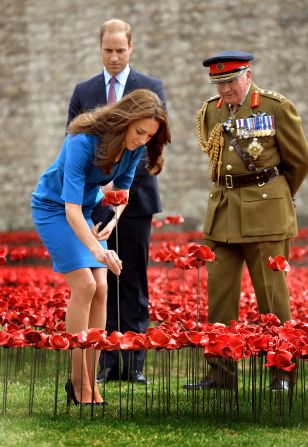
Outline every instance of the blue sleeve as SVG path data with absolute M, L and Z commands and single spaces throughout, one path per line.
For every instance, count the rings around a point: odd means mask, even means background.
M 83 201 L 85 185 L 85 169 L 93 160 L 95 141 L 93 137 L 92 138 L 83 134 L 78 134 L 74 136 L 68 135 L 67 140 L 64 168 L 63 188 L 61 198 L 66 202 L 82 205 Z
M 113 184 L 114 184 L 116 188 L 123 189 L 129 189 L 133 181 L 136 169 L 141 157 L 145 147 L 141 146 L 134 151 L 133 152 L 129 152 L 130 160 L 128 165 L 126 169 L 118 176 L 116 176 L 113 180 Z

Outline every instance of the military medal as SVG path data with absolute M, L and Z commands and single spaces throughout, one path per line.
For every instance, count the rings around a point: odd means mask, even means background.
M 252 136 L 253 123 L 252 123 L 251 119 L 247 118 L 249 119 L 240 119 L 236 120 L 237 134 L 239 137 L 240 138 L 244 138 L 246 139 Z
M 249 145 L 247 151 L 250 156 L 255 160 L 257 160 L 262 153 L 264 149 L 260 143 L 258 142 L 257 138 L 253 138 L 253 140 Z
M 223 123 L 223 125 L 226 130 L 226 131 L 230 131 L 232 126 L 232 119 L 230 116 L 229 119 Z

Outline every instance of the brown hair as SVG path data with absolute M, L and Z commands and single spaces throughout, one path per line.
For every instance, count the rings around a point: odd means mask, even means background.
M 100 141 L 96 149 L 94 160 L 94 164 L 102 169 L 106 174 L 110 173 L 117 157 L 122 151 L 128 126 L 133 122 L 142 119 L 148 118 L 156 120 L 159 124 L 158 130 L 147 143 L 148 161 L 148 170 L 150 174 L 155 175 L 161 171 L 164 163 L 163 154 L 163 146 L 171 142 L 170 129 L 166 113 L 162 103 L 158 96 L 150 90 L 142 89 L 137 89 L 125 96 L 118 102 L 114 104 L 109 104 L 78 116 L 72 121 L 68 127 L 67 131 L 73 134 L 84 133 L 98 136 Z
M 125 32 L 128 42 L 129 45 L 131 41 L 131 34 L 132 34 L 131 30 L 131 26 L 127 23 L 119 19 L 112 19 L 108 21 L 107 21 L 101 26 L 100 31 L 100 45 L 102 42 L 103 37 L 106 31 L 107 32 L 111 33 L 115 32 Z

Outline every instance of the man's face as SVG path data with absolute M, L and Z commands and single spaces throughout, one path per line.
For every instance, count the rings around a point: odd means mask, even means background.
M 251 70 L 246 70 L 241 76 L 234 80 L 230 82 L 221 83 L 216 85 L 218 93 L 225 103 L 232 105 L 236 105 L 241 103 L 246 94 L 249 85 L 251 81 Z
M 128 42 L 125 32 L 111 32 L 106 31 L 103 36 L 100 48 L 100 52 L 102 57 L 102 61 L 104 66 L 109 73 L 113 76 L 115 76 L 123 70 L 129 62 L 129 58 L 132 51 L 132 44 Z

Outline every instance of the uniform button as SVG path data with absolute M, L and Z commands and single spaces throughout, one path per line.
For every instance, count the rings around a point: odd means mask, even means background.
M 231 151 L 231 153 L 234 149 L 234 148 L 231 144 L 229 147 L 229 151 Z
M 265 192 L 262 196 L 264 199 L 267 198 L 267 194 Z
M 232 170 L 232 165 L 227 165 L 226 168 L 228 171 Z
M 214 197 L 213 196 L 212 192 L 210 195 L 210 198 Z

